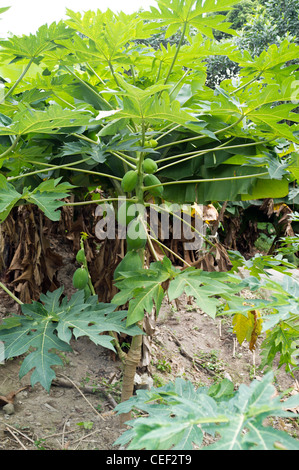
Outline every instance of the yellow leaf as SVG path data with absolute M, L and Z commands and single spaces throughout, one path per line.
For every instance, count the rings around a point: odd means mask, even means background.
M 240 345 L 246 340 L 249 342 L 249 348 L 251 352 L 255 349 L 256 343 L 258 337 L 261 333 L 262 329 L 262 321 L 259 310 L 252 310 L 248 311 L 246 315 L 239 313 L 235 315 L 232 322 L 233 326 L 233 334 L 234 332 Z
M 235 333 L 239 344 L 242 344 L 243 342 L 247 337 L 248 333 L 252 327 L 252 325 L 251 318 L 248 318 L 248 313 L 246 317 L 245 315 L 241 313 L 237 313 L 234 317 L 232 322 L 233 326 L 233 333 Z

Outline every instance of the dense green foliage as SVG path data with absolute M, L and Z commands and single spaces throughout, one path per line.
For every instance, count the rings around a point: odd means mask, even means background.
M 236 392 L 232 383 L 226 379 L 219 384 L 215 384 L 210 387 L 200 387 L 196 390 L 190 382 L 177 378 L 175 382 L 159 388 L 154 388 L 149 391 L 139 390 L 136 395 L 126 402 L 117 406 L 116 410 L 123 414 L 132 408 L 146 413 L 149 417 L 139 417 L 130 423 L 132 428 L 124 433 L 115 443 L 120 445 L 129 444 L 127 449 L 163 450 L 167 449 L 180 450 L 193 450 L 193 444 L 201 448 L 205 432 L 215 441 L 203 450 L 274 450 L 281 449 L 298 450 L 299 446 L 296 440 L 284 433 L 264 425 L 264 418 L 274 416 L 292 416 L 286 410 L 291 407 L 294 402 L 294 397 L 284 402 L 280 396 L 275 396 L 275 388 L 271 383 L 274 374 L 268 373 L 261 382 L 254 380 L 249 387 L 242 384 Z

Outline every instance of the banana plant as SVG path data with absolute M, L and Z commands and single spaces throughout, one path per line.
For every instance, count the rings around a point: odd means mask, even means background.
M 179 204 L 247 200 L 286 196 L 294 176 L 291 161 L 279 157 L 276 143 L 282 143 L 295 149 L 298 142 L 298 115 L 293 110 L 294 83 L 299 73 L 289 62 L 298 56 L 298 46 L 285 41 L 278 47 L 272 46 L 259 57 L 251 57 L 249 53 L 241 53 L 226 45 L 227 56 L 239 64 L 241 70 L 238 79 L 225 80 L 213 90 L 205 86 L 207 55 L 223 55 L 224 51 L 213 37 L 213 30 L 235 33 L 220 12 L 230 10 L 238 0 L 208 0 L 203 3 L 192 0 L 159 1 L 148 11 L 129 15 L 107 11 L 79 13 L 67 10 L 69 19 L 54 25 L 41 27 L 36 34 L 19 38 L 15 36 L 0 42 L 0 55 L 3 60 L 0 71 L 5 88 L 0 117 L 0 215 L 2 223 L 16 204 L 37 204 L 51 220 L 59 220 L 57 209 L 67 205 L 100 204 L 117 200 L 119 196 L 126 196 L 125 215 L 117 214 L 125 226 L 129 221 L 129 209 L 133 205 L 133 217 L 128 226 L 126 239 L 127 253 L 114 277 L 119 292 L 112 301 L 119 306 L 129 302 L 127 327 L 135 324 L 142 329 L 144 313 L 155 307 L 158 312 L 166 292 L 171 299 L 184 292 L 195 297 L 200 307 L 213 317 L 216 313 L 217 301 L 214 297 L 216 289 L 226 300 L 231 299 L 243 286 L 235 278 L 219 273 L 204 273 L 185 264 L 183 271 L 178 272 L 166 259 L 159 261 L 153 241 L 167 252 L 168 248 L 149 232 L 144 213 L 134 211 L 134 206 L 161 211 L 160 201 Z M 142 334 L 135 334 L 125 361 L 122 401 L 132 396 L 135 372 L 141 358 Z M 111 196 L 106 199 L 68 202 L 62 201 L 72 190 L 100 186 Z M 165 40 L 175 33 L 179 34 L 178 44 L 157 50 L 140 42 L 159 31 L 165 26 Z M 144 269 L 146 244 L 155 260 L 149 269 Z M 9 65 L 12 61 L 21 65 L 19 77 Z M 174 212 L 168 209 L 172 217 L 178 217 Z

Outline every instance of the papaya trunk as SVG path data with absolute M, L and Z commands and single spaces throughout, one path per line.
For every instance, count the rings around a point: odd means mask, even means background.
M 131 346 L 126 358 L 125 362 L 123 380 L 121 402 L 128 400 L 133 395 L 136 370 L 142 358 L 142 351 L 143 335 L 137 335 L 132 338 Z M 144 158 L 144 154 L 137 152 L 138 156 L 137 175 L 137 183 L 135 191 L 136 193 L 137 201 L 140 205 L 144 203 L 142 185 L 143 187 L 143 172 L 142 165 Z M 131 413 L 124 414 L 121 414 L 120 421 L 121 427 L 124 427 L 125 422 L 131 418 Z M 144 267 L 144 256 L 145 254 L 144 249 L 140 249 L 139 252 L 142 263 Z M 143 328 L 143 320 L 136 323 L 142 331 Z M 142 130 L 142 145 L 144 145 L 144 134 L 145 130 L 143 125 Z
M 136 370 L 141 360 L 142 350 L 142 343 L 143 335 L 133 336 L 131 346 L 126 358 L 125 363 L 123 379 L 121 400 L 122 402 L 127 400 L 133 395 Z M 129 420 L 131 416 L 131 413 L 121 414 L 120 423 L 123 428 L 125 422 Z M 138 327 L 142 328 L 142 321 L 140 326 Z

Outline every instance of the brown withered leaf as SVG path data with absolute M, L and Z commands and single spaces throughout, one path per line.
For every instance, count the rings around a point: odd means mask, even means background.
M 45 217 L 35 206 L 21 206 L 12 212 L 13 216 L 10 220 L 10 225 L 16 229 L 12 236 L 10 228 L 5 225 L 5 229 L 10 235 L 10 257 L 6 265 L 6 276 L 7 282 L 14 287 L 14 291 L 20 293 L 20 300 L 27 303 L 38 299 L 42 290 L 53 290 L 59 287 L 56 277 L 57 271 L 62 264 L 62 258 L 50 248 L 50 243 L 45 234 Z
M 260 313 L 258 310 L 253 310 L 249 313 L 253 316 L 254 322 L 253 328 L 251 334 L 249 348 L 250 351 L 254 351 L 256 348 L 256 342 L 262 331 L 262 321 Z
M 6 405 L 7 404 L 13 404 L 15 396 L 20 392 L 28 388 L 30 386 L 26 386 L 21 388 L 16 391 L 13 391 L 8 394 L 5 396 L 0 395 L 0 405 L 1 407 Z
M 264 200 L 260 207 L 260 210 L 264 212 L 268 217 L 269 218 L 273 215 L 274 209 L 274 200 L 269 198 Z

